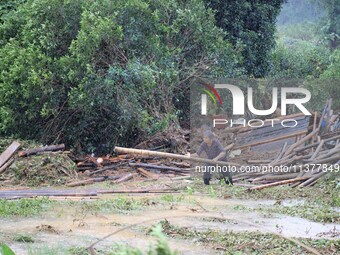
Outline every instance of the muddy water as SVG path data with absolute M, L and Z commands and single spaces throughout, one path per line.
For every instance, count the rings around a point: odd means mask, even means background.
M 144 210 L 133 211 L 128 214 L 99 213 L 94 215 L 90 213 L 82 214 L 77 213 L 71 208 L 58 208 L 42 217 L 0 219 L 0 237 L 10 244 L 18 255 L 26 255 L 28 246 L 33 248 L 46 246 L 51 247 L 72 246 L 85 247 L 102 237 L 130 224 L 148 221 L 111 237 L 100 243 L 97 247 L 105 247 L 117 242 L 131 245 L 145 250 L 150 242 L 154 242 L 154 238 L 146 234 L 144 230 L 162 219 L 168 219 L 171 224 L 201 231 L 212 229 L 223 231 L 259 231 L 265 233 L 280 233 L 285 236 L 311 238 L 333 238 L 327 234 L 320 237 L 320 233 L 328 232 L 334 229 L 340 230 L 340 225 L 334 224 L 323 224 L 296 217 L 276 215 L 267 218 L 251 209 L 273 205 L 275 200 L 226 200 L 200 196 L 193 196 L 190 203 L 184 202 L 177 205 L 166 204 L 161 206 L 148 207 Z M 178 250 L 182 254 L 216 254 L 216 250 L 201 246 L 188 240 L 169 239 L 170 248 Z M 31 234 L 36 242 L 30 245 L 14 242 L 10 238 L 19 233 Z M 52 226 L 54 231 L 41 231 L 37 228 L 43 224 Z M 293 202 L 287 201 L 282 201 L 288 204 Z

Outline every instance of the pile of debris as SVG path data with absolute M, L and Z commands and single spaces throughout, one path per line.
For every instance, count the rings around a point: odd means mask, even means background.
M 339 172 L 340 156 L 340 115 L 333 112 L 331 108 L 332 99 L 328 100 L 317 125 L 317 119 L 315 115 L 311 132 L 289 146 L 286 141 L 276 159 L 270 160 L 248 160 L 248 163 L 252 165 L 255 172 L 242 173 L 235 176 L 235 181 L 248 181 L 254 184 L 263 184 L 263 185 L 251 187 L 250 190 L 257 190 L 269 187 L 286 184 L 292 184 L 292 187 L 306 187 L 314 185 L 321 177 L 330 172 Z
M 16 152 L 23 147 L 21 143 L 14 141 L 8 146 L 0 156 L 0 168 L 1 186 L 16 185 L 26 185 L 35 186 L 45 184 L 63 184 L 70 178 L 75 178 L 78 174 L 76 170 L 76 166 L 69 156 L 70 152 L 64 151 L 65 147 L 65 144 L 37 147 L 30 149 L 23 150 Z M 33 145 L 29 144 L 30 148 Z
M 110 181 L 115 184 L 121 183 L 133 179 L 139 178 L 139 180 L 149 179 L 150 180 L 156 180 L 160 178 L 160 176 L 172 178 L 176 176 L 188 176 L 190 173 L 190 163 L 178 162 L 174 160 L 160 160 L 160 158 L 140 155 L 119 155 L 115 157 L 106 156 L 108 157 L 88 157 L 76 159 L 78 171 L 82 179 L 81 181 L 74 181 L 66 184 L 67 186 L 72 187 L 90 184 L 97 182 Z

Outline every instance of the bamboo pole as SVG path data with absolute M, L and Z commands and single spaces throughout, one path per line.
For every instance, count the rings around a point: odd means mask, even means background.
M 273 142 L 286 139 L 293 137 L 295 137 L 299 135 L 305 135 L 306 133 L 306 131 L 302 131 L 295 133 L 279 137 L 272 138 L 270 139 L 257 142 L 249 144 L 239 146 L 234 149 L 241 149 L 249 147 L 251 147 L 264 144 Z
M 196 162 L 207 163 L 215 165 L 228 166 L 240 166 L 239 164 L 228 162 L 221 161 L 217 161 L 195 157 L 182 155 L 170 153 L 161 152 L 145 150 L 119 147 L 115 147 L 115 151 L 116 153 L 127 154 L 136 154 L 152 156 L 158 157 L 169 158 L 179 159 L 192 161 Z
M 290 146 L 287 151 L 286 151 L 284 155 L 288 155 L 289 154 L 296 148 L 300 145 L 304 143 L 314 136 L 316 134 L 319 132 L 319 128 L 318 128 L 312 132 L 296 143 Z
M 291 183 L 303 181 L 309 179 L 309 177 L 305 177 L 301 178 L 298 178 L 287 180 L 276 182 L 255 187 L 251 188 L 248 189 L 248 191 L 256 190 L 260 190 L 265 188 L 269 188 L 270 187 L 282 185 Z

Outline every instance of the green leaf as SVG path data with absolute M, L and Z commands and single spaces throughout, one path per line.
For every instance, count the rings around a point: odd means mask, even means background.
M 0 252 L 1 252 L 1 255 L 15 255 L 15 254 L 6 244 L 2 244 Z

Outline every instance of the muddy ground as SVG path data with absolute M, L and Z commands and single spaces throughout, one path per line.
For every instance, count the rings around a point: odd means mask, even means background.
M 200 179 L 174 181 L 166 178 L 157 181 L 133 182 L 116 185 L 105 183 L 87 186 L 78 189 L 101 188 L 165 187 L 166 186 L 179 188 L 180 192 L 165 194 L 103 195 L 96 197 L 78 198 L 32 199 L 2 202 L 0 206 L 0 240 L 10 246 L 17 255 L 34 254 L 86 254 L 85 248 L 109 234 L 121 229 L 127 228 L 98 243 L 95 247 L 97 254 L 128 254 L 114 252 L 118 244 L 138 248 L 142 251 L 148 250 L 150 245 L 155 245 L 156 239 L 149 232 L 157 224 L 161 225 L 172 251 L 176 251 L 180 254 L 314 254 L 290 239 L 291 238 L 323 254 L 339 254 L 340 245 L 339 195 L 332 182 L 325 180 L 316 186 L 311 188 L 300 190 L 287 187 L 279 187 L 248 194 L 243 187 L 232 187 L 215 182 L 209 187 L 203 185 Z M 133 224 L 137 225 L 125 228 Z

